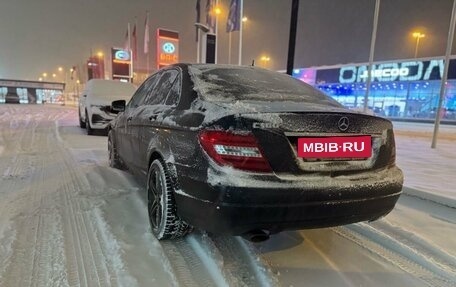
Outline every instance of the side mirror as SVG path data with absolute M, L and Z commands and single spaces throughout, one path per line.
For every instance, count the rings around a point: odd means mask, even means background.
M 126 101 L 124 100 L 116 100 L 118 101 L 113 101 L 111 104 L 111 112 L 115 113 L 119 113 L 125 111 L 126 103 Z

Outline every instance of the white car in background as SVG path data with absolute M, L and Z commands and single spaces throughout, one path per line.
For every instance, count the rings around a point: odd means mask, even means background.
M 117 114 L 117 112 L 111 110 L 111 102 L 118 100 L 124 100 L 128 102 L 136 90 L 134 84 L 111 80 L 93 79 L 88 81 L 85 88 L 79 98 L 79 126 L 86 129 L 88 135 L 92 135 L 95 130 L 106 130 L 110 122 L 114 119 Z

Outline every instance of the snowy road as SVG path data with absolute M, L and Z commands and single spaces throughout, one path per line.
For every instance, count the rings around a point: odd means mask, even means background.
M 127 173 L 107 167 L 106 137 L 85 135 L 77 126 L 77 110 L 70 108 L 52 106 L 0 105 L 0 287 L 27 286 L 456 286 L 456 210 L 445 206 L 403 195 L 396 209 L 384 219 L 371 223 L 363 223 L 328 229 L 286 232 L 273 236 L 269 241 L 259 244 L 252 244 L 236 237 L 213 236 L 198 232 L 177 241 L 157 242 L 149 231 L 144 188 Z

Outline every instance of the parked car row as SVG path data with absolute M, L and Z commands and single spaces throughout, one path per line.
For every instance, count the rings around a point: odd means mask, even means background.
M 144 182 L 148 195 L 148 208 L 151 230 L 158 240 L 184 236 L 195 227 L 219 234 L 242 235 L 253 241 L 266 240 L 270 234 L 291 229 L 319 228 L 377 219 L 390 213 L 401 194 L 403 179 L 402 171 L 395 165 L 395 145 L 392 124 L 386 119 L 349 110 L 314 88 L 289 76 L 254 67 L 195 64 L 179 64 L 164 68 L 148 78 L 134 93 L 130 100 L 118 99 L 109 104 L 106 98 L 101 101 L 94 101 L 94 86 L 89 85 L 80 107 L 81 126 L 91 129 L 108 127 L 109 162 L 111 167 L 128 170 Z M 119 115 L 108 123 L 117 111 Z

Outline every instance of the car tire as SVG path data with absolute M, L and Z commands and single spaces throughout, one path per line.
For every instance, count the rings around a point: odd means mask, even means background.
M 123 169 L 123 166 L 118 156 L 117 149 L 115 142 L 113 138 L 113 133 L 111 129 L 108 133 L 108 145 L 109 159 L 109 163 L 110 167 L 118 169 Z
M 179 218 L 176 211 L 177 210 L 174 195 L 174 189 L 172 185 L 169 173 L 162 161 L 157 159 L 152 162 L 149 169 L 147 181 L 148 201 L 148 207 L 149 219 L 152 232 L 158 240 L 173 239 L 182 237 L 191 231 L 192 227 Z
M 85 122 L 85 126 L 87 134 L 88 135 L 92 135 L 94 134 L 94 130 L 91 128 L 89 118 L 87 112 L 86 115 Z
M 82 122 L 81 116 L 80 109 L 78 113 L 79 117 L 79 124 L 80 128 L 86 129 L 84 128 L 86 128 L 86 124 L 83 120 Z

